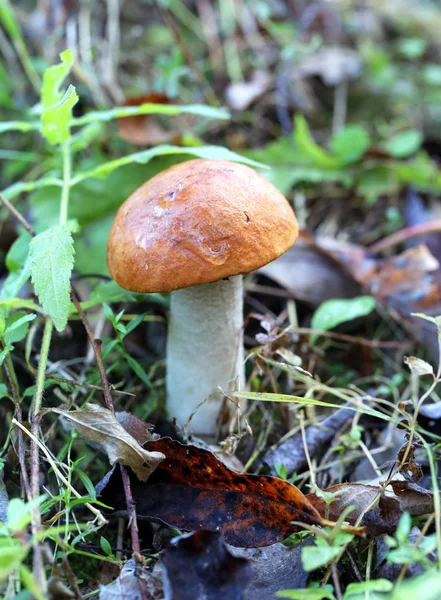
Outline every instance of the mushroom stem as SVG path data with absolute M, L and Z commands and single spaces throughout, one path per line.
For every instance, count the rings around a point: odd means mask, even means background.
M 235 276 L 228 279 L 178 290 L 171 293 L 171 309 L 167 345 L 167 404 L 169 415 L 176 418 L 178 423 L 184 424 L 200 404 L 205 401 L 197 410 L 190 423 L 191 430 L 197 435 L 212 436 L 216 433 L 217 419 L 225 396 L 218 390 L 218 385 L 226 392 L 236 389 L 244 382 L 243 337 L 243 295 L 242 276 Z

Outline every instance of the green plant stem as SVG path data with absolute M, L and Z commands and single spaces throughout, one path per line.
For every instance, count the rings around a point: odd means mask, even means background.
M 68 213 L 69 195 L 71 183 L 71 158 L 70 147 L 67 141 L 62 144 L 63 170 L 63 181 L 61 197 L 60 208 L 60 224 L 62 225 L 66 223 L 68 219 Z

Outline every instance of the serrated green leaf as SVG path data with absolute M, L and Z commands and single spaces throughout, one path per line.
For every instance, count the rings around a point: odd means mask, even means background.
M 78 96 L 74 87 L 70 85 L 68 89 L 64 94 L 60 89 L 71 69 L 73 64 L 73 55 L 71 50 L 66 50 L 60 54 L 61 63 L 47 69 L 44 75 L 41 96 L 41 101 L 43 110 L 41 115 L 42 123 L 42 133 L 50 143 L 55 144 L 67 141 L 70 137 L 70 122 L 72 118 L 72 109 L 78 100 Z
M 61 63 L 48 68 L 44 73 L 41 94 L 41 101 L 43 109 L 48 108 L 61 100 L 63 94 L 60 90 L 61 86 L 70 72 L 73 64 L 73 54 L 71 50 L 65 50 L 60 55 Z
M 70 306 L 70 278 L 74 262 L 74 253 L 71 223 L 60 225 L 55 225 L 32 239 L 30 247 L 30 266 L 31 276 L 35 291 L 43 308 L 51 317 L 58 331 L 62 331 L 66 325 Z
M 42 133 L 47 140 L 52 144 L 57 144 L 65 142 L 71 138 L 69 122 L 72 116 L 72 111 L 73 107 L 78 101 L 78 96 L 74 87 L 71 85 L 59 102 L 42 111 L 41 117 L 42 121 Z
M 334 299 L 323 302 L 316 310 L 313 315 L 311 322 L 311 328 L 326 331 L 332 329 L 342 323 L 347 322 L 359 317 L 367 315 L 374 310 L 376 303 L 375 297 L 370 296 L 361 296 L 351 299 Z

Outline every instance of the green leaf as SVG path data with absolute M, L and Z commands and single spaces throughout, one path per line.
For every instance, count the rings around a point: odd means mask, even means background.
M 168 115 L 172 116 L 182 114 L 190 114 L 213 119 L 223 119 L 225 120 L 230 118 L 230 113 L 226 109 L 197 104 L 191 105 L 178 105 L 149 103 L 145 103 L 138 106 L 122 107 L 118 107 L 105 111 L 92 111 L 81 117 L 74 119 L 71 124 L 75 126 L 91 123 L 104 122 L 123 117 L 139 115 L 156 114 Z
M 369 147 L 370 143 L 370 138 L 368 133 L 363 127 L 355 125 L 348 125 L 331 137 L 330 146 L 332 151 L 342 163 L 347 164 L 355 162 L 361 158 Z
M 78 468 L 77 467 L 74 471 L 75 475 L 81 480 L 86 490 L 91 498 L 96 499 L 96 491 L 94 486 L 92 482 L 85 472 Z
M 314 313 L 311 322 L 311 328 L 326 331 L 332 329 L 342 323 L 347 322 L 359 317 L 365 316 L 372 312 L 376 305 L 376 301 L 374 297 L 370 296 L 361 296 L 351 299 L 334 299 L 326 301 L 319 306 Z
M 441 574 L 435 570 L 431 571 L 426 570 L 424 574 L 401 583 L 400 585 L 395 588 L 388 600 L 415 600 L 417 597 L 425 600 L 439 600 L 441 585 Z
M 64 94 L 60 89 L 73 66 L 73 55 L 71 50 L 66 50 L 60 54 L 61 64 L 56 65 L 47 69 L 44 75 L 41 96 L 41 101 L 43 110 L 41 115 L 42 123 L 42 133 L 51 144 L 61 143 L 67 141 L 70 137 L 70 122 L 72 118 L 72 109 L 78 100 L 78 96 L 74 87 L 70 86 Z
M 344 597 L 345 600 L 349 599 L 355 595 L 359 595 L 364 598 L 365 596 L 364 592 L 370 591 L 375 592 L 390 592 L 393 588 L 393 584 L 391 581 L 384 579 L 378 579 L 359 583 L 352 583 L 347 586 Z M 363 596 L 360 595 L 363 593 Z
M 58 331 L 62 331 L 66 325 L 70 306 L 70 279 L 74 261 L 74 255 L 73 240 L 71 232 L 73 227 L 72 222 L 61 225 L 55 225 L 32 239 L 30 249 L 30 267 L 32 280 L 36 293 L 43 308 L 51 317 Z
M 14 242 L 8 252 L 6 259 L 6 265 L 9 271 L 9 274 L 4 281 L 0 291 L 0 299 L 10 299 L 15 298 L 22 287 L 30 277 L 28 258 L 29 252 L 29 245 L 31 238 L 30 234 L 23 230 Z
M 59 90 L 69 74 L 73 64 L 73 54 L 71 50 L 65 50 L 60 55 L 61 63 L 48 68 L 44 73 L 41 94 L 41 101 L 43 109 L 45 109 L 59 102 L 64 94 Z
M 131 356 L 127 354 L 126 359 L 130 367 L 135 374 L 140 379 L 145 383 L 148 388 L 152 388 L 152 384 L 148 376 L 138 361 Z
M 303 568 L 309 572 L 317 569 L 326 565 L 338 556 L 341 551 L 341 547 L 325 546 L 321 546 L 319 547 L 314 546 L 303 548 L 301 556 Z
M 244 398 L 252 400 L 267 402 L 284 402 L 304 405 L 321 406 L 331 408 L 341 408 L 341 405 L 336 404 L 315 399 L 296 396 L 293 396 L 286 394 L 254 392 L 234 392 L 234 397 Z M 376 410 L 367 408 L 364 406 L 347 406 L 345 408 L 352 411 L 371 415 L 386 421 L 393 421 L 392 418 Z M 283 363 L 278 366 L 283 367 Z
M 34 508 L 40 506 L 42 502 L 46 499 L 46 495 L 42 495 L 26 503 L 19 498 L 14 498 L 9 501 L 7 509 L 7 526 L 9 531 L 12 532 L 23 531 L 32 520 L 32 512 Z
M 36 318 L 36 314 L 27 314 L 22 311 L 12 314 L 8 319 L 6 323 L 6 329 L 4 335 L 4 339 L 7 345 L 13 344 L 22 340 L 26 335 L 28 331 L 29 327 L 29 322 Z
M 72 111 L 73 107 L 78 101 L 78 96 L 74 87 L 71 85 L 59 102 L 42 111 L 41 117 L 42 121 L 42 133 L 47 140 L 52 144 L 57 144 L 65 142 L 71 138 L 69 122 L 72 116 Z
M 421 132 L 416 130 L 410 130 L 397 133 L 384 143 L 385 150 L 391 155 L 396 158 L 405 158 L 415 153 L 420 147 L 423 140 L 423 136 Z
M 13 570 L 18 567 L 27 554 L 27 548 L 18 540 L 13 538 L 1 537 L 0 540 L 0 581 L 4 581 Z
M 96 177 L 105 178 L 116 169 L 122 166 L 133 163 L 138 163 L 145 164 L 155 157 L 174 154 L 178 155 L 183 154 L 189 154 L 199 158 L 220 159 L 238 162 L 259 168 L 267 168 L 266 166 L 251 159 L 247 158 L 220 146 L 206 146 L 187 148 L 169 145 L 158 145 L 158 146 L 139 152 L 128 155 L 115 160 L 104 163 L 88 171 L 78 174 L 72 181 L 72 186 L 90 177 Z
M 300 114 L 296 114 L 295 120 L 294 139 L 299 149 L 303 151 L 306 155 L 312 159 L 315 166 L 327 168 L 337 168 L 342 165 L 339 160 L 328 153 L 319 146 L 313 139 L 307 122 L 304 116 Z
M 100 544 L 101 548 L 106 555 L 109 556 L 113 556 L 113 552 L 110 544 L 107 539 L 102 536 L 100 538 Z
M 315 588 L 277 591 L 275 595 L 282 598 L 288 598 L 294 600 L 336 600 L 332 590 L 329 586 L 321 588 Z

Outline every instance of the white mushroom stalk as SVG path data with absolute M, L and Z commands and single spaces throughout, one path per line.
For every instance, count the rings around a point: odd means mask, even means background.
M 228 279 L 178 290 L 171 293 L 171 308 L 167 346 L 167 406 L 170 417 L 174 417 L 183 425 L 193 413 L 189 427 L 197 435 L 210 437 L 215 434 L 220 410 L 225 397 L 219 388 L 228 393 L 237 389 L 244 381 L 243 330 L 243 299 L 242 276 L 235 276 Z M 227 399 L 229 410 L 236 408 Z

